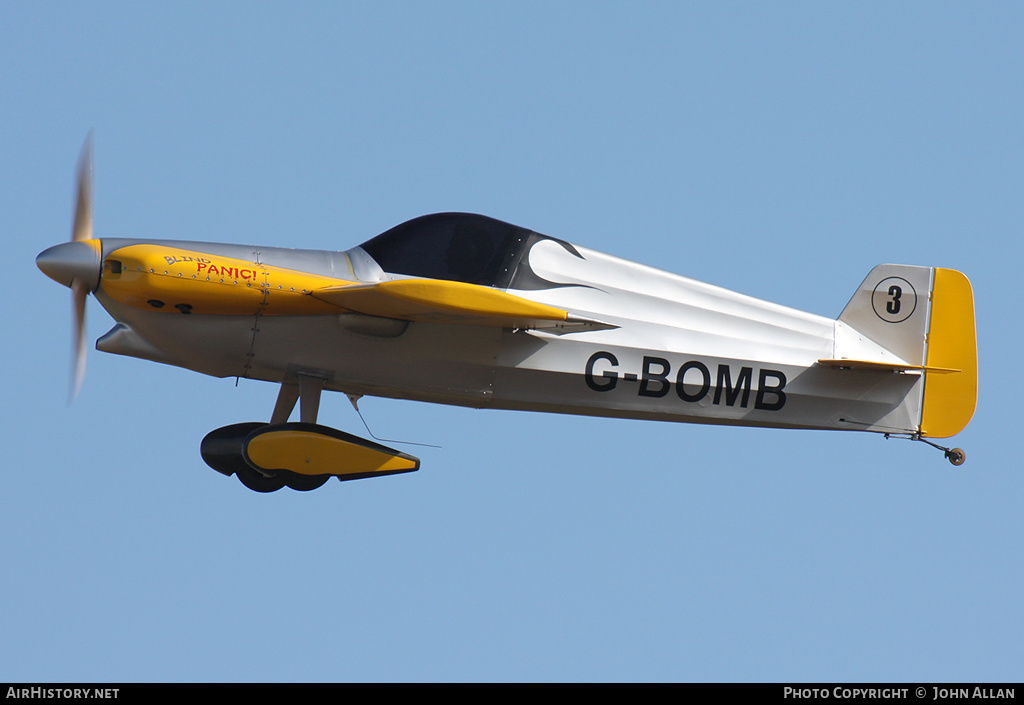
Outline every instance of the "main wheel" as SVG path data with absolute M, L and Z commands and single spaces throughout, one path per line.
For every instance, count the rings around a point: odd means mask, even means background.
M 266 476 L 256 470 L 247 464 L 239 457 L 240 462 L 235 469 L 235 474 L 241 483 L 250 489 L 257 492 L 266 493 L 277 491 L 286 485 L 286 479 L 280 475 L 274 476 Z
M 305 475 L 288 471 L 280 471 L 277 476 L 282 478 L 286 486 L 297 491 L 309 491 L 317 489 L 327 482 L 331 475 Z

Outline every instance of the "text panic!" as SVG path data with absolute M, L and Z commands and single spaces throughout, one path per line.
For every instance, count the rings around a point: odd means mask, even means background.
M 753 409 L 775 412 L 782 409 L 787 399 L 784 390 L 787 380 L 784 372 L 761 368 L 757 373 L 757 389 L 753 389 L 754 371 L 752 367 L 740 367 L 737 374 L 728 364 L 719 364 L 714 377 L 709 367 L 701 361 L 691 359 L 679 365 L 673 377 L 671 364 L 666 358 L 644 355 L 641 374 L 618 372 L 619 362 L 614 354 L 606 351 L 598 351 L 591 355 L 585 366 L 585 381 L 589 388 L 598 392 L 607 392 L 616 388 L 620 379 L 627 381 L 639 381 L 638 396 L 663 398 L 674 388 L 676 395 L 685 402 L 700 402 L 712 394 L 712 404 L 748 408 L 753 391 Z
M 197 265 L 197 273 L 212 276 L 228 277 L 235 279 L 244 279 L 255 280 L 259 274 L 259 270 L 224 266 L 220 266 L 210 263 L 199 262 Z

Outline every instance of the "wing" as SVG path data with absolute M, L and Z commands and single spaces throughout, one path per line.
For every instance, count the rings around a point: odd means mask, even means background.
M 368 315 L 402 320 L 532 329 L 543 329 L 565 332 L 613 328 L 617 326 L 573 314 L 562 309 L 536 302 L 493 288 L 456 281 L 421 279 L 401 279 L 370 285 L 351 285 L 323 287 L 310 292 L 311 297 L 347 310 Z

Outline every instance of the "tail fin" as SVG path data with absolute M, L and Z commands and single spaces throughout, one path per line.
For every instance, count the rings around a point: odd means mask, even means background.
M 920 435 L 928 437 L 945 438 L 960 432 L 970 420 L 976 407 L 977 385 L 977 352 L 973 294 L 970 282 L 961 272 L 947 269 L 885 264 L 875 267 L 861 285 L 836 322 L 834 358 L 820 362 L 839 366 L 923 373 L 925 377 L 918 424 Z

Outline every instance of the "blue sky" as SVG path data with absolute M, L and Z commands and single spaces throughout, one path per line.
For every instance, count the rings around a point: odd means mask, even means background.
M 1019 278 L 1024 150 L 1024 12 L 1019 3 L 315 2 L 0 3 L 0 230 L 8 247 L 3 442 L 4 493 L 0 494 L 0 681 L 382 681 L 465 680 L 877 681 L 1020 681 L 1024 644 L 1021 414 Z M 74 164 L 88 130 L 96 130 L 96 235 L 195 239 L 342 250 L 415 215 L 452 209 L 484 213 L 563 239 L 823 315 L 836 316 L 871 267 L 884 261 L 958 268 L 975 284 L 981 364 L 979 411 L 955 443 L 967 450 L 968 464 L 956 469 L 929 447 L 863 434 L 736 429 L 472 410 L 364 398 L 360 406 L 376 435 L 442 446 L 410 449 L 424 460 L 417 474 L 328 485 L 313 493 L 255 494 L 204 466 L 197 448 L 207 431 L 230 423 L 268 419 L 277 393 L 271 385 L 215 378 L 91 350 L 84 389 L 68 407 L 70 295 L 35 269 L 36 253 L 69 237 Z M 320 421 L 358 434 L 363 426 L 343 396 L 324 398 Z M 113 323 L 92 301 L 87 326 L 92 341 Z

